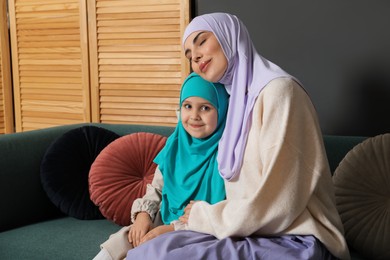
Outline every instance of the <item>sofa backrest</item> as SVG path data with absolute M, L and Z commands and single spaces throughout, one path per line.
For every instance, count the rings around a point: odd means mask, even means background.
M 63 134 L 72 129 L 88 125 L 93 125 L 106 128 L 122 136 L 128 134 L 138 132 L 149 132 L 169 136 L 175 128 L 171 127 L 136 125 L 114 124 L 97 124 L 83 124 L 62 126 L 19 133 L 12 134 L 0 135 L 0 203 L 1 207 L 0 222 L 0 232 L 21 226 L 53 218 L 59 217 L 64 215 L 50 201 L 42 187 L 40 177 L 40 168 L 42 159 L 47 149 L 51 143 Z M 359 143 L 366 139 L 363 137 L 337 136 L 324 135 L 324 142 L 331 170 L 333 172 L 349 150 Z
M 352 148 L 366 139 L 368 137 L 345 136 L 328 135 L 324 135 L 324 143 L 332 175 L 336 169 L 341 161 L 345 156 Z

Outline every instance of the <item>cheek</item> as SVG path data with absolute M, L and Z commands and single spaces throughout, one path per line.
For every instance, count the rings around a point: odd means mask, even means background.
M 191 119 L 191 112 L 187 111 L 186 111 L 182 113 L 181 116 L 181 120 L 184 127 L 186 127 L 189 122 Z
M 220 49 L 222 48 L 215 48 L 215 53 L 214 57 L 216 66 L 214 66 L 214 71 L 215 77 L 219 77 L 216 79 L 214 79 L 214 81 L 218 81 L 223 75 L 227 69 L 228 65 L 227 59 L 222 50 Z
M 213 131 L 217 128 L 218 120 L 218 116 L 216 112 L 215 114 L 214 114 L 209 118 L 209 122 L 211 127 L 213 130 Z
M 210 44 L 209 48 L 209 52 L 215 54 L 213 55 L 222 56 L 225 58 L 226 58 L 222 48 L 219 44 L 217 40 L 214 40 L 216 41 L 212 43 L 214 44 Z
M 221 66 L 222 71 L 223 70 L 226 70 L 227 68 L 227 59 L 223 52 L 224 51 L 220 51 L 218 54 L 218 60 Z
M 192 62 L 191 65 L 192 70 L 199 75 L 202 73 L 200 72 L 198 64 L 196 62 Z
M 182 109 L 180 113 L 180 118 L 183 123 L 187 120 L 187 115 L 185 112 L 184 113 Z

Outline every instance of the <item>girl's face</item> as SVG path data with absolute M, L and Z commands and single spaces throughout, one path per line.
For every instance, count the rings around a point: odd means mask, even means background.
M 217 128 L 218 112 L 216 108 L 208 101 L 202 98 L 193 96 L 186 99 L 182 102 L 181 111 L 181 118 L 182 124 L 184 128 L 192 137 L 199 138 L 205 138 L 212 134 Z
M 189 58 L 193 71 L 206 80 L 212 82 L 218 82 L 222 77 L 227 69 L 228 63 L 227 59 L 217 39 L 213 33 L 208 31 L 196 31 L 189 35 L 184 44 L 185 55 L 188 60 Z

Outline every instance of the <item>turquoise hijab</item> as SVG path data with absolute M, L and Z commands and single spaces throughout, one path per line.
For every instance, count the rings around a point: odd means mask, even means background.
M 205 138 L 199 139 L 193 137 L 186 132 L 180 119 L 172 135 L 168 138 L 165 146 L 156 157 L 154 161 L 158 165 L 164 180 L 164 186 L 162 192 L 161 214 L 164 224 L 169 224 L 183 215 L 185 206 L 192 200 L 201 200 L 213 204 L 225 199 L 225 189 L 224 182 L 219 173 L 217 162 L 217 154 L 218 144 L 224 130 L 228 105 L 228 95 L 223 85 L 218 83 L 211 83 L 202 79 L 199 75 L 192 73 L 187 77 L 182 86 L 180 97 L 180 109 L 184 100 L 192 96 L 200 97 L 209 101 L 218 111 L 218 120 L 217 127 L 213 134 Z

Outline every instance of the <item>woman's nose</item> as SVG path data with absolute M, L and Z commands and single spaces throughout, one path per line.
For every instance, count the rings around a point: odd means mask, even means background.
M 198 50 L 194 50 L 192 54 L 192 60 L 196 62 L 198 62 L 202 56 L 200 52 Z

